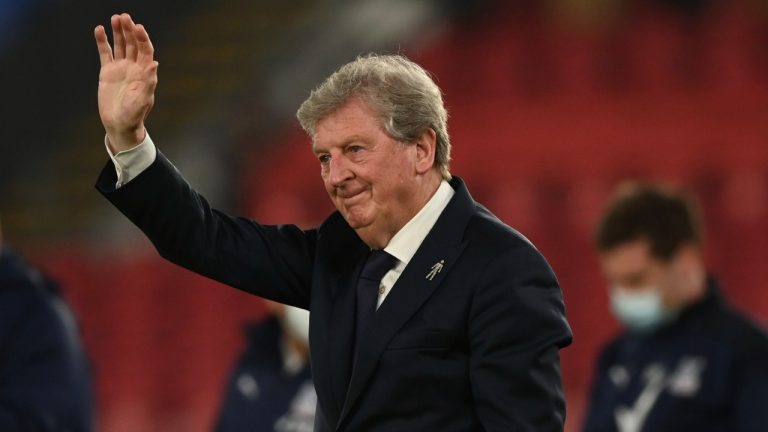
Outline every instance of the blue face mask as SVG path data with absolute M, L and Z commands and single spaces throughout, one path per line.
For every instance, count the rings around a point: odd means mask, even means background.
M 654 288 L 649 288 L 629 290 L 617 287 L 611 290 L 610 298 L 612 310 L 614 314 L 624 325 L 629 331 L 637 333 L 648 333 L 656 329 L 666 322 L 671 318 L 671 314 L 665 310 L 658 290 Z

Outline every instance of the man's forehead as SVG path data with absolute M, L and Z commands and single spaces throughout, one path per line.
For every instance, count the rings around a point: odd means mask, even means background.
M 376 118 L 375 111 L 368 106 L 364 101 L 357 97 L 352 97 L 317 121 L 316 131 L 321 128 L 334 128 L 345 127 L 363 121 L 375 121 Z
M 627 272 L 634 271 L 640 271 L 648 267 L 654 260 L 650 250 L 650 243 L 645 239 L 639 239 L 623 243 L 607 251 L 601 253 L 601 260 L 606 270 Z
M 311 136 L 313 150 L 336 144 L 341 144 L 357 138 L 358 139 L 375 131 L 384 131 L 379 120 L 374 111 L 369 108 L 365 103 L 356 98 L 353 98 L 317 122 L 312 138 Z

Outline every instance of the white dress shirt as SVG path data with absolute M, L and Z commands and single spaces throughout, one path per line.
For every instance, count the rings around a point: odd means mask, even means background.
M 148 133 L 146 133 L 144 140 L 138 145 L 130 149 L 113 154 L 109 146 L 108 140 L 105 136 L 105 147 L 115 167 L 117 176 L 116 188 L 119 188 L 133 179 L 150 166 L 156 160 L 156 148 Z
M 420 211 L 399 230 L 383 250 L 396 258 L 397 262 L 391 270 L 384 275 L 379 287 L 377 308 L 381 305 L 420 246 L 455 193 L 447 181 L 443 180 L 435 193 Z M 156 160 L 156 147 L 147 133 L 143 142 L 131 149 L 112 154 L 105 137 L 105 146 L 115 167 L 117 175 L 116 187 L 118 188 L 128 183 L 151 165 Z
M 385 274 L 380 285 L 377 307 L 380 306 L 393 287 L 405 268 L 420 246 L 455 193 L 447 181 L 443 180 L 435 193 L 423 208 L 408 222 L 399 230 L 383 250 L 398 259 L 392 270 Z

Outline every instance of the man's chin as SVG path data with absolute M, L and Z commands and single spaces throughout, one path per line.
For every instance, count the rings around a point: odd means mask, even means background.
M 350 227 L 356 230 L 364 228 L 372 223 L 373 218 L 366 214 L 359 208 L 353 208 L 353 211 L 346 211 L 341 208 L 340 212 Z
M 372 225 L 372 218 L 366 217 L 363 215 L 351 213 L 347 213 L 341 212 L 345 220 L 350 227 L 355 230 L 363 230 Z
M 353 229 L 357 230 L 364 229 L 370 225 L 370 221 L 367 221 L 360 218 L 349 217 L 345 217 L 345 219 L 349 226 Z

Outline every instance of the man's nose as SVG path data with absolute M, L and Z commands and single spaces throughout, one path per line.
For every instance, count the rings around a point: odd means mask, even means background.
M 331 159 L 329 163 L 329 180 L 330 184 L 334 187 L 338 187 L 342 185 L 345 181 L 349 180 L 352 176 L 352 172 L 347 162 L 343 157 L 336 157 Z

